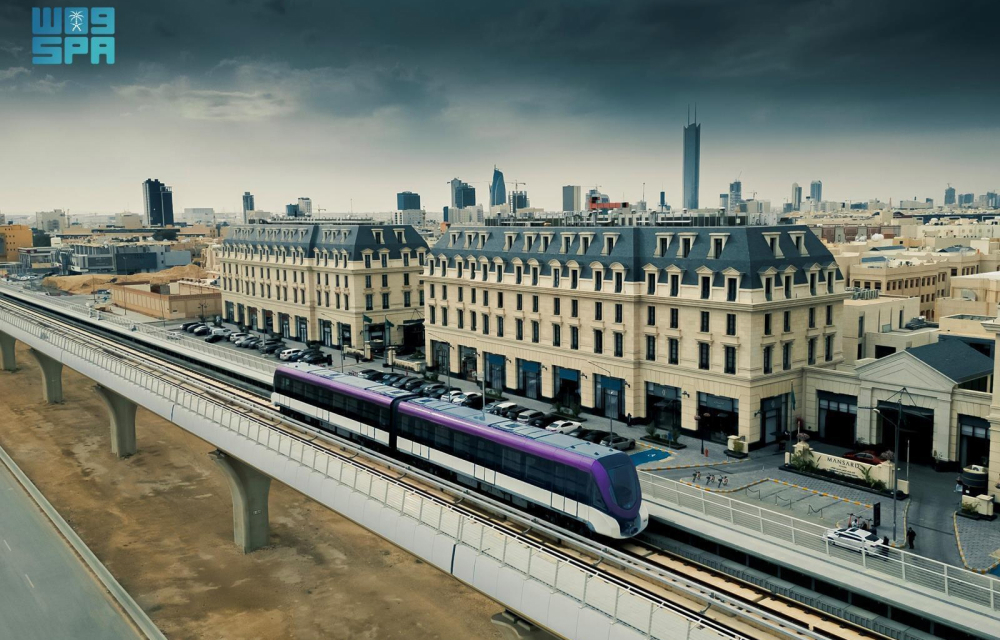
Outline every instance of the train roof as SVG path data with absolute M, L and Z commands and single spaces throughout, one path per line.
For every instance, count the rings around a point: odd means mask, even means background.
M 498 416 L 436 399 L 417 396 L 407 391 L 315 365 L 295 364 L 278 367 L 277 372 L 342 391 L 351 391 L 382 406 L 389 406 L 395 398 L 405 398 L 399 409 L 410 415 L 433 415 L 448 426 L 551 459 L 582 468 L 588 468 L 592 461 L 611 456 L 626 455 L 613 449 L 566 435 L 527 425 Z

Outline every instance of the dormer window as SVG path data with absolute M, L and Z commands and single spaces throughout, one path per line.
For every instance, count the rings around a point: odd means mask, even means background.
M 478 264 L 479 263 L 473 262 L 470 265 L 470 279 L 475 280 L 477 276 Z
M 737 278 L 732 277 L 727 279 L 727 301 L 731 302 L 736 301 L 737 295 L 737 289 L 738 283 Z
M 610 255 L 613 250 L 617 240 L 617 235 L 609 234 L 605 234 L 604 239 L 603 255 Z
M 388 258 L 388 254 L 386 253 L 381 253 L 380 256 L 380 260 L 382 268 L 387 268 L 388 266 L 387 262 Z
M 764 233 L 763 236 L 767 243 L 773 257 L 778 258 L 782 258 L 783 256 L 780 247 L 779 239 L 781 235 L 779 231 L 774 233 Z
M 692 239 L 687 237 L 682 239 L 681 254 L 681 258 L 687 258 L 690 254 L 692 243 Z
M 524 251 L 527 252 L 531 251 L 535 238 L 534 234 L 525 234 Z
M 701 299 L 709 299 L 711 295 L 711 276 L 702 276 L 700 280 L 701 288 L 700 295 Z
M 541 251 L 543 252 L 547 251 L 549 247 L 551 242 L 552 236 L 551 234 L 546 234 L 541 236 Z
M 816 271 L 809 274 L 810 290 L 810 295 L 815 296 L 817 292 L 817 275 Z
M 403 243 L 405 236 L 405 231 L 402 229 L 395 229 L 394 233 L 397 243 Z
M 657 257 L 664 257 L 668 251 L 673 235 L 672 233 L 656 233 L 657 243 L 654 255 Z
M 599 270 L 594 270 L 593 273 L 594 291 L 601 291 L 603 282 L 603 273 Z
M 371 254 L 365 254 L 364 257 L 364 268 L 369 269 L 371 268 Z
M 539 273 L 539 269 L 536 265 L 531 268 L 531 277 L 533 286 L 537 286 L 538 284 Z
M 769 276 L 764 278 L 765 298 L 766 301 L 772 301 L 773 278 Z
M 515 284 L 522 284 L 522 266 L 515 266 Z
M 792 288 L 793 277 L 794 277 L 792 273 L 786 273 L 784 277 L 784 295 L 787 300 L 792 298 Z
M 457 242 L 459 237 L 459 233 L 458 232 L 454 232 L 450 234 L 450 238 L 449 247 L 454 247 Z
M 380 245 L 384 244 L 383 230 L 379 229 L 375 229 L 377 230 L 373 230 L 374 240 L 375 238 L 375 243 Z
M 623 276 L 624 274 L 620 272 L 614 272 L 614 281 L 615 293 L 622 293 L 623 289 L 623 283 L 624 279 Z
M 832 294 L 834 291 L 834 287 L 835 275 L 834 271 L 830 270 L 827 276 L 827 292 Z
M 656 272 L 650 272 L 646 274 L 647 294 L 651 295 L 655 294 L 656 290 Z
M 590 244 L 591 240 L 591 236 L 581 236 L 581 253 L 586 253 L 589 249 Z
M 573 239 L 572 235 L 568 234 L 563 234 L 561 237 L 562 243 L 560 253 L 564 254 L 569 252 Z
M 505 236 L 504 252 L 510 251 L 513 246 L 514 241 L 517 233 L 506 233 Z

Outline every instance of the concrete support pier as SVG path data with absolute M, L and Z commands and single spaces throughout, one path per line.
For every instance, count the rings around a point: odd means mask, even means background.
M 63 366 L 61 362 L 50 357 L 32 348 L 29 351 L 40 367 L 43 384 L 43 391 L 45 402 L 52 404 L 63 403 L 62 379 L 61 376 Z
M 100 385 L 95 385 L 95 391 L 104 402 L 110 415 L 111 443 L 112 452 L 120 458 L 126 458 L 136 453 L 135 417 L 137 408 L 136 403 L 117 393 Z
M 0 369 L 7 371 L 16 371 L 15 345 L 15 339 L 10 335 L 0 332 Z
M 249 553 L 269 544 L 268 496 L 271 478 L 252 467 L 220 450 L 214 450 L 210 455 L 227 476 L 231 489 L 233 504 L 234 542 L 245 553 Z
M 544 630 L 538 627 L 509 610 L 506 610 L 491 617 L 491 622 L 499 627 L 504 635 L 511 640 L 556 640 L 556 637 Z

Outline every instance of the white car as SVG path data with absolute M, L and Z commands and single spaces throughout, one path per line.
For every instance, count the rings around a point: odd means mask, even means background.
M 564 434 L 567 434 L 581 427 L 581 423 L 569 420 L 558 420 L 545 427 L 546 430 Z
M 220 336 L 224 338 L 228 338 L 232 333 L 231 329 L 223 328 L 214 328 L 211 332 L 212 335 L 216 335 Z
M 500 402 L 495 404 L 492 409 L 489 409 L 488 412 L 497 415 L 502 415 L 502 411 L 503 412 L 517 404 L 513 402 L 508 401 L 506 402 Z
M 841 547 L 857 551 L 864 551 L 870 553 L 879 551 L 882 547 L 882 540 L 872 532 L 856 527 L 847 528 L 831 529 L 826 532 L 825 536 L 830 546 L 834 546 Z
M 291 348 L 280 351 L 279 355 L 279 359 L 286 362 L 289 358 L 302 352 L 302 349 L 298 348 Z
M 237 341 L 250 336 L 250 334 L 245 332 L 235 332 L 228 335 L 228 340 L 235 343 Z
M 446 393 L 441 396 L 441 400 L 451 403 L 456 403 L 459 398 L 463 396 L 465 392 L 461 390 L 453 390 Z
M 516 421 L 520 423 L 525 424 L 536 418 L 544 416 L 544 412 L 537 410 L 532 410 L 528 409 L 519 413 L 517 416 Z

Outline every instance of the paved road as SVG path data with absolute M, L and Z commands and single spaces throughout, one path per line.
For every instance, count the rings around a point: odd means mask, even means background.
M 104 590 L 6 468 L 0 463 L 0 640 L 50 640 L 61 638 L 88 640 L 136 639 L 141 637 L 126 620 L 106 594 Z

